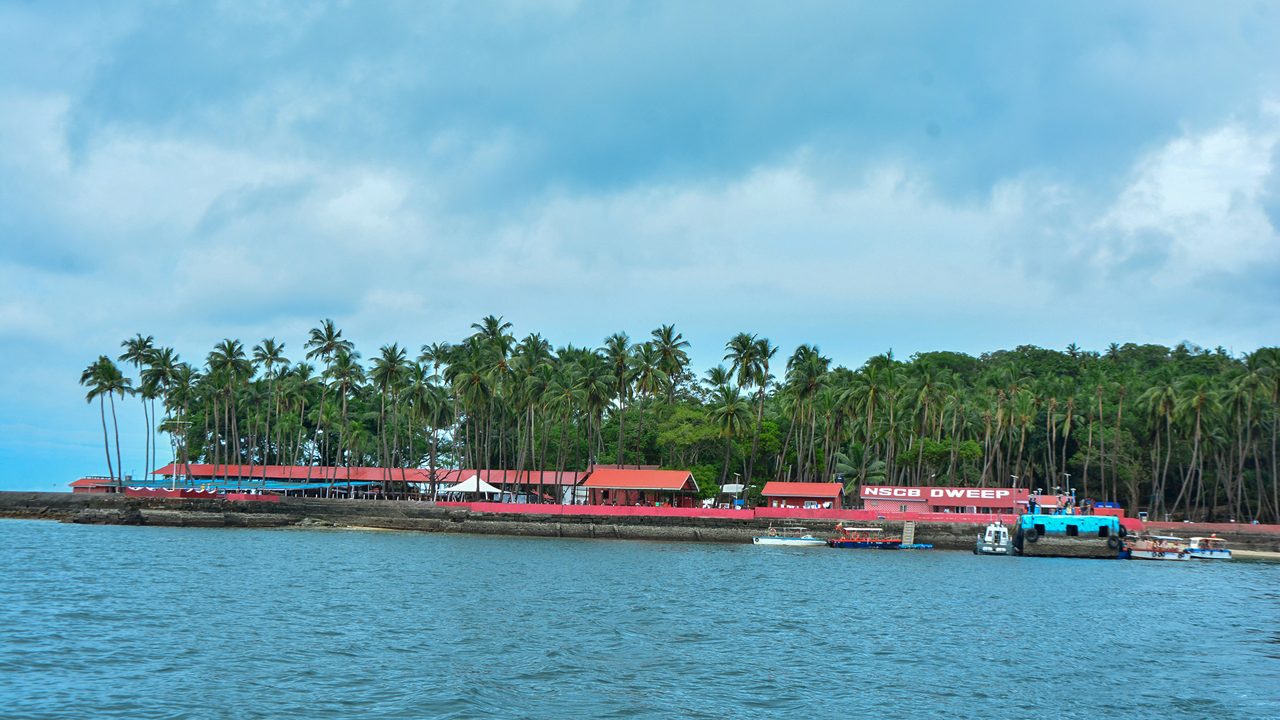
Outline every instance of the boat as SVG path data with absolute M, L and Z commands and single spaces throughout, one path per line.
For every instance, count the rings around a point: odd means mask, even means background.
M 1141 535 L 1125 539 L 1122 556 L 1131 559 L 1184 561 L 1190 560 L 1191 556 L 1187 551 L 1189 545 L 1185 539 L 1171 536 L 1149 536 Z
M 1119 557 L 1125 531 L 1115 516 L 1082 515 L 1069 512 L 1060 512 L 1055 514 L 1031 513 L 1021 515 L 1014 536 L 1014 551 L 1023 556 L 1096 558 L 1115 559 Z
M 1232 559 L 1231 549 L 1226 548 L 1226 541 L 1219 538 L 1215 534 L 1208 537 L 1192 537 L 1187 551 L 1191 558 L 1200 559 L 1211 559 L 1228 560 Z
M 883 528 L 876 527 L 854 528 L 846 528 L 838 524 L 835 529 L 838 535 L 828 539 L 825 544 L 833 548 L 888 549 L 900 549 L 903 544 L 902 538 L 885 537 Z
M 757 545 L 770 545 L 800 547 L 817 546 L 827 545 L 826 540 L 816 537 L 809 533 L 807 528 L 799 526 L 787 526 L 776 528 L 770 526 L 766 535 L 753 537 L 752 542 Z
M 977 538 L 974 549 L 974 554 L 991 555 L 1012 555 L 1014 551 L 1013 540 L 1008 528 L 1000 520 L 987 525 L 982 535 Z

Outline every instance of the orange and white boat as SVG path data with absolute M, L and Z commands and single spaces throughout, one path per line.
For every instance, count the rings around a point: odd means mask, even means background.
M 1140 536 L 1126 537 L 1124 544 L 1127 557 L 1132 559 L 1186 561 L 1191 559 L 1191 555 L 1188 551 L 1189 545 L 1187 540 L 1171 536 Z

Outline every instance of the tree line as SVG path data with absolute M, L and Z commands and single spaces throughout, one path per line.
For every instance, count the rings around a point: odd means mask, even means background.
M 122 475 L 115 401 L 134 394 L 144 409 L 147 469 L 158 464 L 157 431 L 169 440 L 165 455 L 180 463 L 383 467 L 392 485 L 397 467 L 585 471 L 599 463 L 691 468 L 706 494 L 737 478 L 755 492 L 768 480 L 862 483 L 1074 488 L 1078 495 L 1172 517 L 1280 521 L 1277 487 L 1277 420 L 1280 413 L 1280 349 L 1268 347 L 1237 357 L 1220 348 L 1124 344 L 1093 353 L 1072 344 L 1062 351 L 1026 346 L 973 356 L 952 352 L 924 352 L 903 361 L 886 352 L 853 369 L 835 364 L 814 345 L 804 344 L 785 357 L 769 339 L 742 332 L 725 342 L 723 362 L 699 375 L 690 368 L 688 340 L 669 324 L 636 341 L 623 332 L 608 336 L 599 347 L 554 346 L 537 332 L 518 340 L 503 317 L 487 316 L 460 342 L 423 344 L 415 355 L 397 343 L 385 345 L 367 362 L 331 319 L 310 330 L 297 361 L 288 360 L 285 343 L 268 338 L 249 348 L 236 338 L 219 341 L 197 367 L 143 334 L 124 341 L 117 359 L 103 354 L 81 374 L 89 402 L 98 401 L 109 475 Z

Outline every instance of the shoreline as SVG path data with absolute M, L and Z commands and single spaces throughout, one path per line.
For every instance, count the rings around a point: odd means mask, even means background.
M 415 501 L 285 498 L 279 503 L 238 502 L 219 499 L 159 499 L 76 493 L 0 491 L 0 518 L 42 519 L 73 523 L 184 527 L 311 528 L 327 527 L 376 531 L 442 532 L 489 535 L 744 543 L 779 522 L 803 523 L 816 533 L 832 531 L 838 520 L 803 518 L 672 517 L 637 515 L 618 517 L 609 515 L 478 511 L 470 508 Z M 1229 542 L 1243 560 L 1280 560 L 1280 531 L 1248 526 L 1224 532 L 1219 525 L 1211 529 Z M 970 550 L 982 526 L 971 522 L 916 522 L 916 542 L 933 544 L 937 549 Z M 890 533 L 902 531 L 902 520 L 875 520 Z M 1189 535 L 1201 532 L 1193 523 L 1181 528 Z

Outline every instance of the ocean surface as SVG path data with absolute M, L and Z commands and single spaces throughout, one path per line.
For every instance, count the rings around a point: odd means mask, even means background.
M 1280 718 L 1280 566 L 1250 563 L 1172 563 L 989 557 L 942 551 L 868 551 L 614 541 L 566 540 L 323 530 L 224 530 L 66 525 L 51 522 L 0 520 L 0 716 L 7 718 L 866 718 Z

